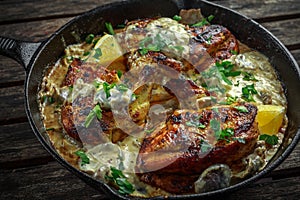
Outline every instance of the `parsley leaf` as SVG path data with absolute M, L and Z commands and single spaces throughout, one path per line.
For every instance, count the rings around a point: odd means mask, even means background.
M 244 106 L 235 106 L 233 107 L 239 111 L 239 112 L 246 113 L 248 112 L 248 109 Z
M 95 117 L 96 117 L 100 120 L 102 117 L 102 112 L 101 107 L 97 104 L 90 112 L 86 118 L 84 125 L 87 129 L 88 128 Z
M 89 158 L 88 157 L 85 153 L 84 151 L 80 150 L 76 151 L 75 154 L 81 158 L 81 165 L 89 164 L 90 162 Z
M 205 140 L 201 139 L 200 144 L 200 149 L 202 153 L 206 153 L 210 151 L 213 147 Z
M 118 192 L 121 194 L 130 194 L 134 192 L 135 190 L 134 186 L 129 182 L 121 170 L 116 169 L 116 168 L 111 166 L 110 168 L 111 172 L 111 176 L 107 175 L 105 177 L 106 179 L 111 181 L 116 184 L 119 188 Z
M 272 135 L 264 134 L 262 135 L 260 135 L 259 138 L 260 140 L 264 140 L 267 144 L 274 145 L 278 144 L 278 137 L 276 135 Z
M 181 16 L 175 15 L 173 16 L 173 20 L 179 21 L 183 18 Z
M 107 31 L 108 29 L 109 34 L 114 35 L 115 35 L 115 33 L 113 29 L 112 24 L 110 22 L 106 22 L 105 24 Z
M 257 90 L 254 88 L 254 84 L 250 85 L 246 85 L 246 86 L 242 88 L 242 97 L 245 101 L 249 102 L 253 101 L 251 102 L 255 102 L 255 101 L 253 97 L 254 94 L 258 94 Z
M 93 35 L 95 34 L 90 34 L 85 38 L 85 42 L 88 44 L 91 44 L 92 43 L 95 36 Z
M 197 24 L 190 25 L 193 27 L 201 27 L 205 25 L 209 25 L 210 23 L 214 18 L 214 16 L 213 15 L 209 15 L 207 18 L 203 18 L 202 21 L 195 23 Z
M 243 80 L 250 81 L 258 81 L 254 76 L 252 73 L 248 72 L 242 72 L 243 76 L 244 74 Z

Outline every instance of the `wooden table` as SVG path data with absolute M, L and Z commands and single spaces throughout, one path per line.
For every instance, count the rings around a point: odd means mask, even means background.
M 0 199 L 108 199 L 105 194 L 92 188 L 72 174 L 55 161 L 43 148 L 30 129 L 24 109 L 24 85 L 25 73 L 21 66 L 16 62 L 0 55 L 0 68 L 1 72 L 0 85 L 1 112 L 0 117 Z M 40 41 L 50 36 L 54 31 L 74 17 L 86 11 L 113 0 L 89 0 L 81 1 L 67 0 L 63 1 L 57 0 L 1 0 L 0 5 L 0 35 L 31 41 Z M 282 41 L 300 64 L 300 0 L 245 0 L 241 1 L 235 0 L 224 0 L 215 2 L 236 10 L 258 21 Z M 280 166 L 264 178 L 243 189 L 224 197 L 226 199 L 300 199 L 300 143 L 294 151 Z

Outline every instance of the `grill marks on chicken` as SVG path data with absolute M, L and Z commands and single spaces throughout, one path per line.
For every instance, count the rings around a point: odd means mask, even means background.
M 177 184 L 183 184 L 177 187 L 174 185 L 173 176 L 189 176 L 197 174 L 199 175 L 208 167 L 214 164 L 220 163 L 232 166 L 237 161 L 247 156 L 253 151 L 259 134 L 257 124 L 254 120 L 257 112 L 256 106 L 247 103 L 241 105 L 246 108 L 248 112 L 242 112 L 238 110 L 233 106 L 222 106 L 195 111 L 179 110 L 169 117 L 164 127 L 146 137 L 143 142 L 137 160 L 137 171 L 140 172 L 140 179 L 148 184 L 162 188 L 169 192 L 175 193 L 190 192 L 192 185 L 185 185 L 190 181 L 183 181 Z M 232 130 L 233 134 L 223 138 L 222 133 L 226 130 Z

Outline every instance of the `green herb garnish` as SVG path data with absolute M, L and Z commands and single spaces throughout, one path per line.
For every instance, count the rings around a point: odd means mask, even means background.
M 255 101 L 253 97 L 254 94 L 258 94 L 257 90 L 254 88 L 254 84 L 250 85 L 246 85 L 246 86 L 242 88 L 242 97 L 245 101 L 249 102 L 253 101 L 251 102 L 255 102 Z
M 75 154 L 81 158 L 81 165 L 89 164 L 90 162 L 89 158 L 88 157 L 85 153 L 84 151 L 80 150 L 76 151 Z
M 201 128 L 202 128 L 202 129 L 206 127 L 205 125 L 200 123 L 201 122 L 187 121 L 185 124 L 188 126 L 192 127 Z
M 114 83 L 110 84 L 106 82 L 103 82 L 103 88 L 106 95 L 107 100 L 111 95 L 110 94 L 110 90 L 114 87 L 115 87 L 116 84 Z
M 117 75 L 119 79 L 122 77 L 122 71 L 118 70 L 117 71 Z
M 190 26 L 194 27 L 201 27 L 205 25 L 209 25 L 210 23 L 214 18 L 214 16 L 212 15 L 208 16 L 207 18 L 203 18 L 202 21 L 199 22 Z
M 95 117 L 96 117 L 100 120 L 102 117 L 102 112 L 101 107 L 97 104 L 90 112 L 86 118 L 84 125 L 87 129 L 88 128 Z
M 173 20 L 179 21 L 183 18 L 181 16 L 175 15 L 173 16 Z
M 267 144 L 274 145 L 278 144 L 278 137 L 276 135 L 272 135 L 264 134 L 262 135 L 260 135 L 259 138 L 260 140 L 264 140 Z
M 201 138 L 200 145 L 200 149 L 202 153 L 204 153 L 209 152 L 212 148 L 212 146 L 206 141 L 202 139 Z
M 50 131 L 54 130 L 54 128 L 46 128 L 46 131 Z
M 112 24 L 110 22 L 106 22 L 105 24 L 106 28 L 107 29 L 109 34 L 114 35 L 115 35 L 115 33 L 113 29 Z
M 92 43 L 95 36 L 93 35 L 95 34 L 90 34 L 85 38 L 85 42 L 88 44 L 91 44 Z
M 235 110 L 236 109 L 240 112 L 247 113 L 248 111 L 248 109 L 244 106 L 234 106 Z
M 238 52 L 234 50 L 230 50 L 230 52 L 234 55 L 238 55 Z
M 96 48 L 98 49 L 95 49 L 95 53 L 93 57 L 97 59 L 102 56 L 102 52 L 100 48 Z
M 244 74 L 243 80 L 250 81 L 258 81 L 254 76 L 252 73 L 248 72 L 242 72 L 243 76 Z
M 219 71 L 224 82 L 225 82 L 229 85 L 232 85 L 232 82 L 226 77 L 232 77 L 239 76 L 241 73 L 241 71 L 234 71 L 233 69 L 234 65 L 229 61 L 223 61 L 221 62 L 216 62 L 216 64 L 215 64 Z
M 230 142 L 230 138 L 234 136 L 234 129 L 232 128 L 226 128 L 218 132 L 216 132 L 216 136 L 218 140 L 224 140 L 228 142 Z
M 108 180 L 112 182 L 118 186 L 119 188 L 118 192 L 121 194 L 130 194 L 134 192 L 135 190 L 134 186 L 129 182 L 121 170 L 116 169 L 116 168 L 111 166 L 110 168 L 111 172 L 111 176 L 107 175 L 104 177 Z

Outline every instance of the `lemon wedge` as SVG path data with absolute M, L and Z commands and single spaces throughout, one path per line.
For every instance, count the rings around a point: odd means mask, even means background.
M 92 51 L 87 60 L 87 61 L 91 62 L 95 62 L 104 65 L 108 65 L 118 58 L 123 55 L 121 48 L 117 41 L 113 35 L 105 34 L 107 35 L 102 36 L 95 45 Z
M 261 135 L 262 134 L 274 135 L 278 133 L 278 131 L 282 124 L 284 115 L 285 109 L 283 106 L 271 105 L 258 105 L 258 110 L 256 118 L 256 120 L 258 123 L 258 127 L 260 131 Z

